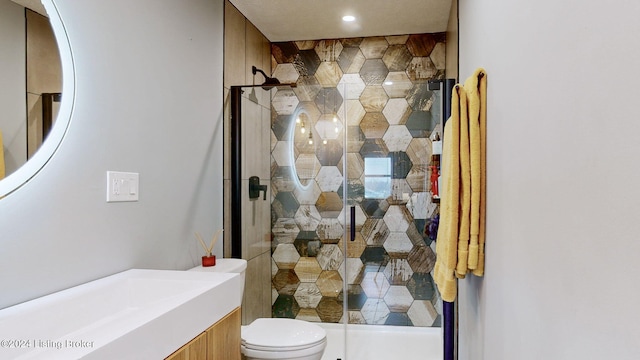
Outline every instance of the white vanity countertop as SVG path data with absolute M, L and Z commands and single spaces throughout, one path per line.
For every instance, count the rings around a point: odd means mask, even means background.
M 163 359 L 202 332 L 241 304 L 241 280 L 239 274 L 212 272 L 195 272 L 164 270 L 150 270 L 132 269 L 11 307 L 0 310 L 0 359 Z

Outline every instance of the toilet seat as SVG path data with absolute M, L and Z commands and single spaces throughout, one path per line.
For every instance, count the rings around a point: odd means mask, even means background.
M 253 344 L 249 344 L 244 341 L 242 341 L 241 345 L 248 349 L 263 351 L 294 351 L 307 349 L 316 346 L 326 343 L 326 339 L 322 339 L 314 343 L 296 346 L 285 347 L 277 346 L 262 346 Z
M 295 359 L 320 353 L 321 354 L 326 346 L 326 331 L 319 326 L 300 320 L 281 318 L 265 318 L 261 319 L 257 319 L 248 326 L 243 326 L 241 332 L 242 343 L 241 346 L 243 354 L 248 357 L 264 359 L 285 359 L 290 358 Z
M 258 350 L 246 347 L 241 344 L 241 353 L 248 358 L 253 359 L 262 359 L 266 360 L 271 359 L 279 359 L 277 360 L 286 359 L 320 359 L 326 346 L 326 338 L 324 341 L 317 345 L 305 349 L 293 350 L 275 348 L 269 351 Z

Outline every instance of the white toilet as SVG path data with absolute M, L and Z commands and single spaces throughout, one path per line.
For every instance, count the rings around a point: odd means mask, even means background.
M 326 347 L 326 331 L 320 326 L 301 320 L 281 318 L 261 318 L 254 321 L 249 325 L 241 327 L 241 351 L 245 359 L 250 360 L 282 359 L 293 360 L 320 360 Z M 242 278 L 242 291 L 244 291 L 244 283 L 247 264 L 246 260 L 240 259 L 225 258 L 216 260 L 216 265 L 211 267 L 198 266 L 188 271 L 209 271 L 231 273 L 240 273 Z

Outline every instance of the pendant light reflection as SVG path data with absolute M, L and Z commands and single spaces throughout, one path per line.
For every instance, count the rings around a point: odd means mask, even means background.
M 290 164 L 289 169 L 295 188 L 299 191 L 313 191 L 313 181 L 309 181 L 311 175 L 319 165 L 309 160 L 317 157 L 310 155 L 315 154 L 316 150 L 317 142 L 314 142 L 314 136 L 317 140 L 319 133 L 313 134 L 317 120 L 304 109 L 301 105 L 289 119 L 289 129 L 287 137 L 288 148 L 287 155 Z
M 306 131 L 305 122 L 303 118 L 303 117 L 307 117 L 305 113 L 301 113 L 297 116 L 296 117 L 296 124 L 298 124 L 301 126 L 300 131 L 303 135 Z

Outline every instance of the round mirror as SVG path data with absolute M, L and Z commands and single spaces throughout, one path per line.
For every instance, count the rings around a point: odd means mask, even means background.
M 2 135 L 0 161 L 0 173 L 5 175 L 0 181 L 0 199 L 17 189 L 38 173 L 54 154 L 68 128 L 75 94 L 74 71 L 70 47 L 64 25 L 52 0 L 0 0 L 0 23 L 2 27 L 0 38 L 0 45 L 3 49 L 3 65 L 8 64 L 1 74 L 4 80 L 10 79 L 17 89 L 6 85 L 10 82 L 3 80 L 3 94 L 9 99 L 18 99 L 11 102 L 12 106 L 2 106 L 2 114 L 0 118 L 0 131 Z M 11 46 L 12 51 L 7 50 L 5 46 Z M 10 55 L 15 57 L 5 59 Z

